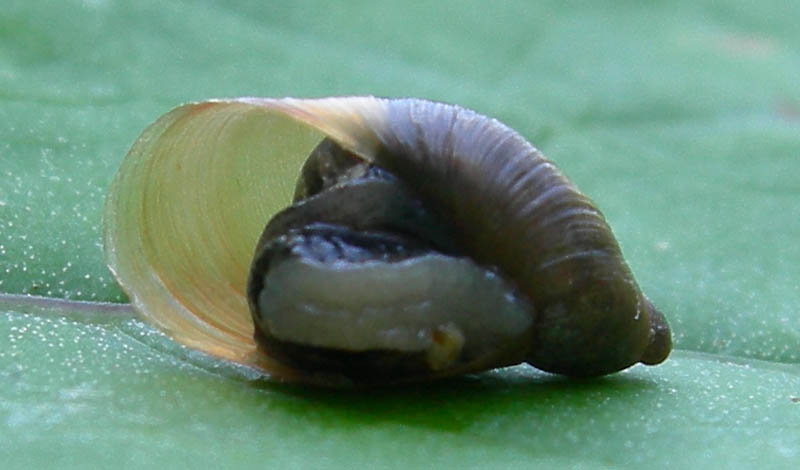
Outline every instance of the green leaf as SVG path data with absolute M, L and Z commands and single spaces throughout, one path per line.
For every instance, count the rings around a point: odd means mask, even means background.
M 124 300 L 105 268 L 99 245 L 100 211 L 106 189 L 127 148 L 149 122 L 181 102 L 223 96 L 317 96 L 347 94 L 424 97 L 462 104 L 508 123 L 550 156 L 606 214 L 643 289 L 670 319 L 678 351 L 660 368 L 637 367 L 612 377 L 587 382 L 560 379 L 520 367 L 428 386 L 363 393 L 328 392 L 265 385 L 246 371 L 182 349 L 118 308 L 5 297 L 0 300 L 0 453 L 4 468 L 115 466 L 142 468 L 198 464 L 222 467 L 463 467 L 638 468 L 643 467 L 792 468 L 800 458 L 800 242 L 800 107 L 799 2 L 504 2 L 424 1 L 415 3 L 207 1 L 188 2 L 73 0 L 55 2 L 7 0 L 0 15 L 0 292 L 96 301 Z
M 6 302 L 0 327 L 0 365 L 4 387 L 0 413 L 9 429 L 0 449 L 10 453 L 12 468 L 37 468 L 57 462 L 60 468 L 84 468 L 88 462 L 99 468 L 170 468 L 178 466 L 209 466 L 297 468 L 529 468 L 535 464 L 550 468 L 690 468 L 701 465 L 716 468 L 789 468 L 800 456 L 800 370 L 795 366 L 680 351 L 662 368 L 635 367 L 615 376 L 579 382 L 541 373 L 522 366 L 430 385 L 359 392 L 318 390 L 265 384 L 255 380 L 252 373 L 184 349 L 114 307 L 84 305 L 58 312 L 46 305 L 10 307 Z

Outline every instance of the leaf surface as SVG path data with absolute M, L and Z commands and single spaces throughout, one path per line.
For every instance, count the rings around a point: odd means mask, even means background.
M 622 468 L 703 466 L 712 468 L 793 468 L 800 457 L 800 187 L 800 31 L 796 27 L 800 3 L 779 1 L 675 2 L 460 2 L 277 2 L 208 0 L 192 2 L 65 0 L 58 2 L 8 0 L 0 15 L 0 292 L 92 301 L 125 301 L 103 264 L 100 246 L 100 213 L 106 188 L 128 147 L 147 124 L 181 102 L 227 96 L 318 96 L 352 94 L 415 96 L 457 103 L 498 118 L 519 131 L 551 157 L 606 214 L 644 291 L 669 318 L 678 350 L 663 367 L 634 369 L 605 379 L 583 382 L 559 379 L 521 367 L 423 387 L 352 395 L 259 384 L 247 371 L 183 350 L 118 308 L 3 296 L 0 302 L 0 452 L 5 468 L 172 467 L 188 463 L 230 467 L 410 468 L 458 465 L 464 467 Z

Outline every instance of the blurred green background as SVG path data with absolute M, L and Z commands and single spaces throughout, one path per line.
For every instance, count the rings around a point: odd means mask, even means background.
M 661 368 L 638 368 L 595 381 L 567 381 L 520 367 L 433 385 L 360 394 L 311 391 L 262 384 L 246 371 L 182 349 L 122 311 L 109 314 L 98 307 L 43 306 L 6 297 L 0 303 L 0 459 L 12 468 L 163 467 L 192 464 L 232 468 L 464 467 L 623 468 L 662 468 L 701 463 L 709 468 L 792 468 L 800 459 L 800 104 L 800 3 L 788 1 L 518 2 L 421 1 L 413 4 L 369 1 L 333 2 L 39 0 L 4 0 L 0 9 L 0 292 L 92 301 L 125 301 L 102 262 L 99 229 L 104 192 L 128 147 L 147 124 L 183 101 L 247 95 L 308 97 L 349 94 L 422 97 L 461 104 L 506 122 L 551 157 L 606 214 L 644 291 L 669 316 L 678 352 Z

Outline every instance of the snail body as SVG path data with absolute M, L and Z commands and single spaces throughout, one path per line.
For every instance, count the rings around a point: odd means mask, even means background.
M 315 100 L 243 99 L 190 104 L 173 111 L 148 128 L 133 147 L 116 178 L 106 206 L 106 252 L 110 267 L 142 316 L 183 343 L 221 357 L 260 368 L 276 379 L 330 385 L 417 381 L 525 362 L 543 370 L 574 376 L 592 376 L 615 372 L 638 362 L 652 365 L 664 360 L 670 351 L 670 334 L 664 318 L 639 289 L 602 214 L 549 160 L 509 127 L 464 108 L 421 100 L 358 97 Z M 245 208 L 277 185 L 286 193 L 285 176 L 258 169 L 265 160 L 300 174 L 291 206 L 282 209 L 262 203 L 249 213 Z M 247 214 L 247 222 L 233 219 L 234 209 Z M 298 171 L 297 157 L 311 156 Z M 196 192 L 180 185 L 194 179 Z

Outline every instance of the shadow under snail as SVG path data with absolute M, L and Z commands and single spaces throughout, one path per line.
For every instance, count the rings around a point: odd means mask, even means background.
M 457 106 L 415 99 L 346 97 L 313 100 L 244 98 L 188 104 L 171 111 L 145 130 L 122 163 L 106 202 L 104 233 L 107 263 L 141 316 L 186 346 L 262 370 L 273 380 L 331 386 L 384 384 L 427 380 L 526 362 L 542 370 L 573 376 L 596 376 L 618 371 L 636 363 L 658 364 L 668 356 L 672 344 L 666 320 L 639 289 L 601 212 L 548 160 L 519 134 L 497 121 Z M 301 174 L 293 190 L 289 182 Z

